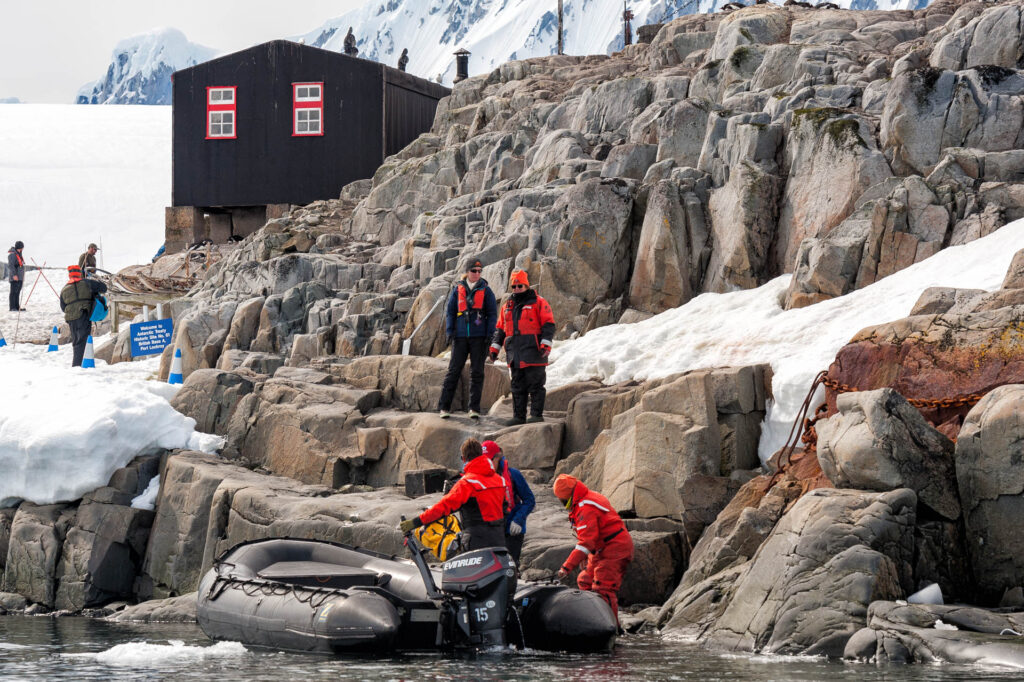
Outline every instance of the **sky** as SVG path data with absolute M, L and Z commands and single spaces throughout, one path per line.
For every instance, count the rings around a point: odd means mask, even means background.
M 280 0 L 176 0 L 172 2 L 149 2 L 138 0 L 0 0 L 0 99 L 16 97 L 25 102 L 52 103 L 73 103 L 79 87 L 105 75 L 115 45 L 122 39 L 162 27 L 173 27 L 182 31 L 190 41 L 225 52 L 230 52 L 273 39 L 309 32 L 326 21 L 363 4 L 368 0 L 301 0 L 288 2 Z

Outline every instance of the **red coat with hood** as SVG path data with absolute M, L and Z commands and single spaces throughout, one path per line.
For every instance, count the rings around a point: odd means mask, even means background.
M 462 477 L 440 501 L 419 515 L 420 522 L 425 525 L 461 509 L 464 525 L 482 522 L 503 521 L 505 509 L 505 480 L 495 472 L 491 459 L 486 455 L 481 455 L 467 463 Z
M 572 493 L 569 519 L 577 539 L 577 545 L 561 567 L 569 573 L 587 558 L 600 552 L 614 539 L 623 534 L 629 536 L 624 523 L 605 496 L 590 490 L 583 482 L 577 481 Z

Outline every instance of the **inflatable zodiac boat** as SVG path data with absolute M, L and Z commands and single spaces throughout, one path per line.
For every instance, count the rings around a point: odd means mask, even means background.
M 517 583 L 515 565 L 505 548 L 488 548 L 460 554 L 432 570 L 426 563 L 423 549 L 412 536 L 406 536 L 412 560 L 333 543 L 293 539 L 262 540 L 239 545 L 221 556 L 199 584 L 197 614 L 200 626 L 211 639 L 238 641 L 248 645 L 327 654 L 512 646 L 547 650 L 585 652 L 611 649 L 618 627 L 609 606 L 597 595 L 554 583 Z

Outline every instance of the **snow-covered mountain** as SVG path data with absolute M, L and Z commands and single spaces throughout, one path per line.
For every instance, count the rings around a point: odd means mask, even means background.
M 292 37 L 313 46 L 341 52 L 348 28 L 352 26 L 361 57 L 395 66 L 404 47 L 409 49 L 408 72 L 450 85 L 454 76 L 454 51 L 463 47 L 471 52 L 470 75 L 486 72 L 506 61 L 555 54 L 557 38 L 556 0 L 369 0 L 364 6 L 328 21 L 305 35 Z M 106 76 L 81 88 L 75 101 L 90 104 L 170 104 L 172 72 L 213 58 L 219 51 L 189 42 L 180 30 L 166 27 L 126 39 L 116 46 Z M 623 48 L 622 0 L 564 0 L 563 40 L 565 53 L 577 55 L 609 53 Z M 629 0 L 634 38 L 640 25 L 659 23 L 688 14 L 718 11 L 729 0 Z M 918 9 L 926 6 L 930 0 L 835 0 L 841 6 L 852 9 Z
M 171 74 L 175 71 L 212 59 L 219 51 L 189 42 L 182 32 L 173 28 L 162 28 L 122 40 L 115 48 L 106 74 L 102 79 L 84 85 L 79 91 L 75 102 L 81 104 L 171 104 Z
M 403 48 L 409 48 L 409 72 L 450 85 L 454 74 L 454 51 L 463 47 L 471 52 L 470 75 L 483 73 L 509 60 L 555 54 L 557 38 L 556 0 L 371 0 L 366 5 L 327 22 L 317 29 L 301 37 L 310 45 L 341 51 L 345 34 L 352 26 L 361 56 L 395 66 Z M 623 47 L 623 0 L 564 0 L 563 36 L 565 53 L 577 55 L 610 53 Z M 729 0 L 629 0 L 628 5 L 634 15 L 633 30 L 642 25 L 662 22 L 687 14 L 716 11 Z M 917 9 L 927 5 L 929 0 L 835 0 L 840 6 L 856 9 Z

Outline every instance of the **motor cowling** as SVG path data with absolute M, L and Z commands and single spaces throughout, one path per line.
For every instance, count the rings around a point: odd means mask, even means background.
M 453 607 L 451 629 L 454 636 L 465 644 L 476 646 L 503 646 L 507 645 L 506 628 L 511 603 L 516 587 L 516 573 L 515 564 L 505 547 L 494 547 L 467 552 L 445 562 L 442 566 L 442 582 L 441 591 L 450 598 Z

